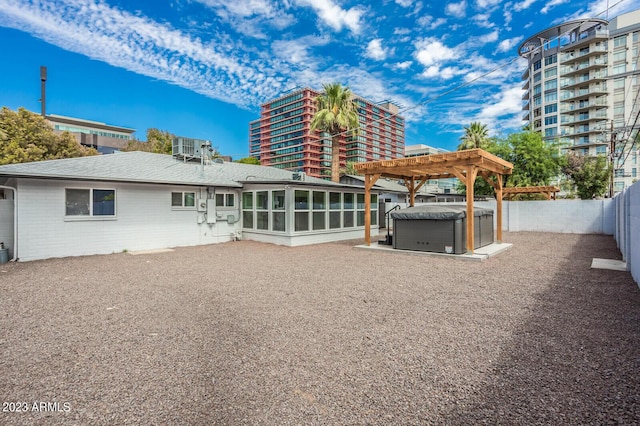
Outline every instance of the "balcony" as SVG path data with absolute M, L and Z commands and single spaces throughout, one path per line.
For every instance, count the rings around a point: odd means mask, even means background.
M 603 54 L 608 52 L 608 50 L 605 46 L 601 45 L 602 46 L 591 46 L 585 49 L 571 52 L 561 53 L 559 58 L 561 63 L 569 63 L 574 62 L 581 59 Z
M 605 98 L 604 100 L 584 101 L 576 103 L 562 103 L 560 107 L 560 112 L 563 113 L 577 112 L 584 111 L 588 109 L 597 107 L 604 108 L 608 107 L 608 106 Z
M 560 71 L 561 75 L 567 77 L 574 74 L 579 72 L 583 72 L 601 68 L 607 67 L 608 63 L 608 59 L 606 55 L 602 56 L 604 57 L 594 59 L 592 57 L 589 61 L 567 66 L 561 66 Z
M 589 88 L 573 90 L 563 90 L 561 94 L 560 100 L 562 101 L 575 100 L 593 95 L 598 95 L 607 94 L 607 86 L 603 82 L 598 84 L 592 84 Z
M 528 79 L 526 79 L 523 85 L 522 89 L 524 90 L 528 90 L 530 85 L 530 80 Z
M 526 91 L 525 91 L 521 98 L 521 99 L 526 101 L 527 100 L 529 99 L 529 95 L 530 95 L 528 90 Z
M 575 49 L 589 44 L 595 41 L 603 40 L 607 40 L 609 38 L 609 34 L 608 30 L 604 29 L 595 29 L 595 28 L 585 33 L 583 33 L 582 37 L 576 40 L 561 46 L 559 50 L 565 52 L 568 50 Z

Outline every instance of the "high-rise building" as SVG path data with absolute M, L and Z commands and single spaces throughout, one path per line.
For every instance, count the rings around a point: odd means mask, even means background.
M 616 17 L 608 21 L 604 19 L 589 19 L 568 21 L 542 31 L 527 39 L 519 46 L 518 54 L 528 60 L 528 67 L 522 76 L 524 93 L 523 118 L 533 130 L 541 132 L 546 141 L 559 141 L 568 149 L 584 155 L 604 154 L 613 160 L 614 168 L 614 191 L 620 191 L 636 180 L 638 171 L 637 158 L 640 152 L 634 142 L 640 123 L 638 116 L 640 111 L 639 86 L 638 82 L 640 54 L 640 9 Z
M 316 111 L 315 99 L 321 92 L 308 88 L 301 88 L 262 104 L 260 118 L 251 122 L 249 126 L 250 142 L 250 155 L 260 160 L 261 165 L 303 172 L 311 176 L 329 178 L 331 169 L 331 136 L 311 131 L 309 126 Z M 398 115 L 398 106 L 388 101 L 377 104 L 355 95 L 355 101 L 358 106 L 360 128 L 357 136 L 345 135 L 341 137 L 340 150 L 340 166 L 345 166 L 347 162 L 362 162 L 398 158 L 404 156 L 404 119 Z

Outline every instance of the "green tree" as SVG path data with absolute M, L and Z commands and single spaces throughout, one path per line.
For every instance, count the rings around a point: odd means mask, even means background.
M 572 180 L 576 187 L 577 195 L 582 199 L 591 199 L 596 196 L 601 196 L 607 193 L 610 174 L 612 169 L 605 156 L 601 155 L 594 157 L 588 157 L 571 153 L 565 155 L 566 161 L 562 168 L 563 173 Z
M 152 152 L 157 153 L 168 154 L 172 154 L 172 145 L 175 135 L 167 131 L 163 131 L 155 128 L 149 128 L 146 133 L 147 143 L 152 144 Z
M 354 168 L 354 164 L 356 164 L 356 162 L 350 161 L 348 162 L 347 162 L 345 167 L 341 168 L 340 171 L 341 175 L 345 174 L 348 175 L 359 175 L 360 173 Z
M 146 134 L 146 142 L 135 139 L 129 141 L 126 148 L 122 151 L 140 151 L 172 155 L 172 145 L 175 135 L 167 131 L 163 131 L 155 128 L 148 128 Z
M 339 182 L 340 172 L 340 160 L 339 156 L 340 148 L 340 135 L 344 132 L 351 132 L 352 136 L 356 137 L 359 127 L 359 122 L 357 108 L 350 89 L 338 83 L 323 84 L 324 92 L 315 99 L 316 106 L 317 110 L 311 122 L 311 130 L 317 130 L 330 134 L 332 140 L 331 149 L 332 154 L 331 173 L 331 180 L 335 182 Z
M 559 175 L 563 162 L 563 158 L 559 153 L 559 147 L 557 144 L 545 142 L 539 132 L 531 131 L 525 131 L 511 134 L 507 138 L 506 142 L 509 153 L 504 159 L 512 163 L 514 167 L 512 175 L 506 177 L 505 182 L 505 186 L 523 187 L 526 186 L 545 186 L 550 184 L 551 180 Z
M 564 158 L 559 155 L 559 147 L 555 144 L 546 143 L 539 132 L 524 131 L 511 134 L 505 139 L 489 138 L 485 145 L 485 150 L 513 164 L 513 171 L 511 175 L 504 175 L 503 186 L 519 187 L 528 186 L 541 186 L 548 185 L 554 177 L 559 175 Z M 482 178 L 477 178 L 474 187 L 474 195 L 493 195 L 495 190 Z M 466 193 L 466 188 L 460 182 L 457 188 L 459 193 Z
M 31 112 L 23 108 L 13 111 L 6 107 L 2 107 L 0 111 L 0 133 L 2 137 L 2 143 L 0 143 L 0 165 L 7 164 L 19 163 L 94 155 L 98 154 L 95 149 L 83 147 L 74 136 L 67 132 L 56 134 L 50 124 L 40 115 Z
M 233 162 L 245 164 L 260 165 L 260 161 L 257 158 L 253 157 L 246 157 L 235 161 Z
M 489 142 L 488 131 L 487 126 L 478 122 L 472 122 L 468 127 L 464 127 L 464 135 L 460 138 L 461 142 L 456 150 L 476 149 L 477 148 L 485 149 Z

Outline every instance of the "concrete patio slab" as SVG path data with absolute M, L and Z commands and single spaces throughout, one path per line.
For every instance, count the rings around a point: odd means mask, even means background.
M 171 249 L 167 248 L 168 249 L 159 249 L 147 250 L 133 251 L 127 252 L 130 254 L 136 256 L 134 255 L 154 254 L 160 253 L 173 252 L 174 250 L 175 249 Z
M 621 271 L 627 271 L 627 267 L 626 262 L 619 260 L 607 259 L 597 258 L 593 258 L 591 266 L 592 269 L 603 269 Z
M 476 249 L 473 254 L 466 253 L 464 254 L 452 254 L 420 251 L 395 249 L 391 246 L 382 244 L 373 243 L 369 246 L 365 245 L 358 245 L 354 248 L 369 250 L 383 251 L 401 254 L 424 256 L 444 257 L 463 260 L 482 261 L 499 254 L 511 248 L 513 244 L 507 243 L 495 243 Z

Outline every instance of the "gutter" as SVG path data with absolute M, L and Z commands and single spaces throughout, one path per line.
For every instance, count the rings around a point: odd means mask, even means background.
M 18 259 L 17 255 L 18 249 L 18 217 L 17 213 L 18 205 L 17 194 L 17 189 L 9 186 L 0 185 L 0 189 L 8 189 L 13 191 L 14 197 L 13 199 L 14 203 L 14 232 L 13 257 L 10 261 L 14 262 Z

